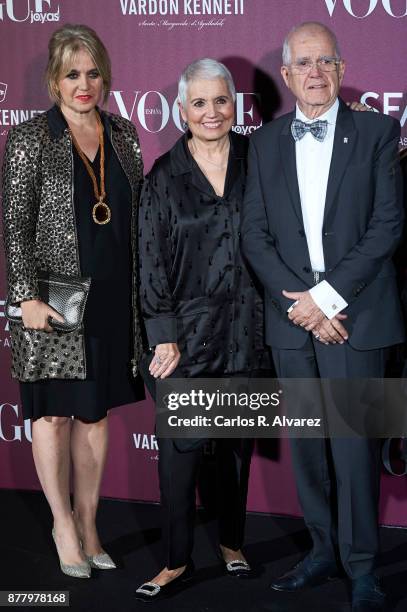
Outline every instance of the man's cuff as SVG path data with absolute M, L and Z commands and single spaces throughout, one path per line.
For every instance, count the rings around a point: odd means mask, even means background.
M 325 280 L 323 280 L 315 286 L 310 289 L 309 292 L 313 300 L 328 319 L 332 319 L 339 313 L 349 305 L 336 290 Z
M 145 324 L 148 341 L 150 348 L 154 347 L 159 344 L 170 343 L 177 343 L 178 339 L 177 334 L 177 319 L 173 316 L 164 316 L 149 319 L 145 319 Z

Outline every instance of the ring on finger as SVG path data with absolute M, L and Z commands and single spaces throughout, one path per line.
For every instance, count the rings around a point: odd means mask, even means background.
M 316 333 L 314 335 L 317 340 L 321 339 L 320 338 L 320 334 Z
M 155 362 L 159 365 L 161 365 L 162 361 L 158 355 L 156 356 L 155 357 Z

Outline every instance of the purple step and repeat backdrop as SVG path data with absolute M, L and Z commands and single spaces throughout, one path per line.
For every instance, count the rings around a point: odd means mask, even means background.
M 180 134 L 181 126 L 176 104 L 176 82 L 182 67 L 198 57 L 209 56 L 219 59 L 231 69 L 237 85 L 236 120 L 235 131 L 249 135 L 264 122 L 288 111 L 292 105 L 291 95 L 285 89 L 279 74 L 282 40 L 292 26 L 304 20 L 319 20 L 336 31 L 347 67 L 342 95 L 347 100 L 361 100 L 398 119 L 402 126 L 401 146 L 407 146 L 407 105 L 405 59 L 407 55 L 407 0 L 86 0 L 0 0 L 0 158 L 9 128 L 49 107 L 43 78 L 49 35 L 63 23 L 85 23 L 96 29 L 109 50 L 113 67 L 113 83 L 107 108 L 133 121 L 139 132 L 147 171 L 157 156 L 169 148 Z M 104 496 L 147 501 L 158 501 L 157 463 L 158 451 L 153 432 L 154 413 L 151 401 L 115 409 L 110 416 L 111 443 L 102 492 Z M 9 375 L 10 341 L 3 308 L 6 295 L 3 253 L 0 257 L 0 488 L 39 489 L 32 460 L 30 422 L 22 420 L 18 387 Z M 253 457 L 248 510 L 300 515 L 287 442 L 263 440 Z M 381 521 L 386 524 L 407 525 L 407 478 L 383 474 Z

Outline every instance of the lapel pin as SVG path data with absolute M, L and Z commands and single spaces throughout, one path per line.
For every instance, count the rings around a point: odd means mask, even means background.
M 348 139 L 346 136 L 343 140 L 343 141 L 346 145 L 348 143 Z

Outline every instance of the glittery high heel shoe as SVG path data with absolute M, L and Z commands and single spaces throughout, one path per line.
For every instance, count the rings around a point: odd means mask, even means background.
M 84 552 L 85 555 L 90 567 L 94 569 L 105 570 L 114 569 L 118 569 L 115 563 L 108 553 L 102 549 L 101 553 L 94 555 L 87 555 L 85 551 Z M 76 522 L 76 527 L 79 534 L 79 540 L 81 548 L 84 550 L 83 542 L 81 533 L 77 523 Z M 73 517 L 74 515 L 74 511 L 72 511 Z
M 102 570 L 114 569 L 118 568 L 108 553 L 102 550 L 102 553 L 95 555 L 86 555 L 87 560 L 91 568 Z
M 80 578 L 91 578 L 91 567 L 89 562 L 87 561 L 78 564 L 70 565 L 63 563 L 60 557 L 57 548 L 57 553 L 59 558 L 60 566 L 61 571 L 65 574 L 71 577 Z M 52 532 L 52 536 L 54 540 L 56 547 L 55 531 L 53 527 Z
M 115 563 L 108 553 L 102 549 L 101 553 L 94 555 L 88 555 L 84 553 L 88 562 L 90 567 L 96 569 L 102 570 L 117 569 L 117 567 Z M 83 542 L 80 538 L 80 545 L 83 550 Z

